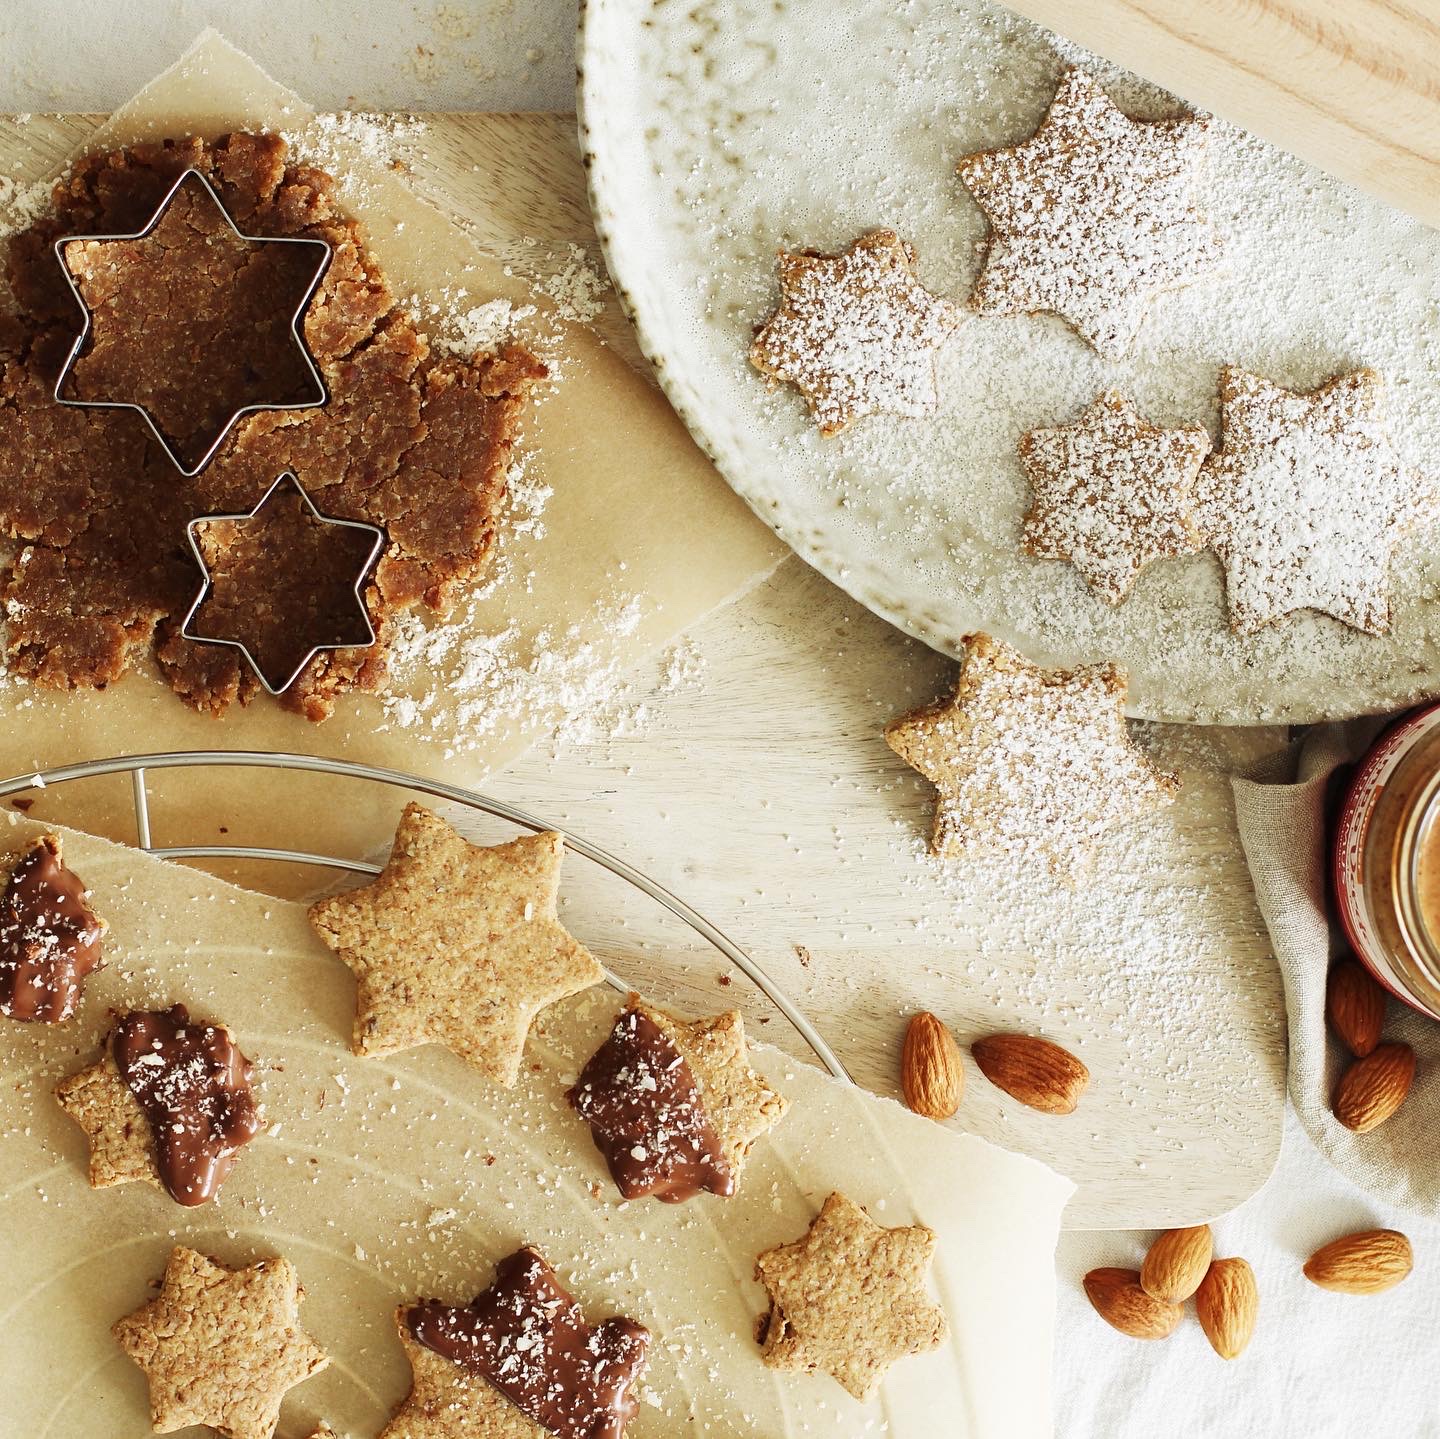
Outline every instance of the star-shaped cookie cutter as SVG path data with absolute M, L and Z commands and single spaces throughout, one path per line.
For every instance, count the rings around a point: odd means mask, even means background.
M 191 519 L 186 526 L 187 540 L 203 576 L 201 587 L 181 623 L 180 637 L 193 642 L 228 647 L 238 650 L 265 690 L 273 696 L 280 696 L 294 684 L 311 660 L 321 652 L 372 647 L 376 642 L 376 634 L 363 598 L 363 587 L 386 542 L 385 530 L 375 524 L 325 515 L 317 507 L 292 470 L 280 473 L 251 511 L 232 514 L 208 514 Z M 313 645 L 279 683 L 275 683 L 251 648 L 241 640 L 203 634 L 194 628 L 195 618 L 214 589 L 214 581 L 196 534 L 200 526 L 215 523 L 242 523 L 256 519 L 278 492 L 287 486 L 297 494 L 313 519 L 322 524 L 367 532 L 374 537 L 367 557 L 358 570 L 353 589 L 357 614 L 364 628 L 365 638 Z
M 150 218 L 140 230 L 126 234 L 78 234 L 59 237 L 53 246 L 59 268 L 83 316 L 83 327 L 68 351 L 52 393 L 56 402 L 71 407 L 129 410 L 138 414 L 181 475 L 188 479 L 196 476 L 209 464 L 236 423 L 248 413 L 317 408 L 327 403 L 330 396 L 322 375 L 302 336 L 302 319 L 332 260 L 333 248 L 327 241 L 312 237 L 253 235 L 241 231 L 208 176 L 192 166 L 181 173 L 170 187 Z M 314 400 L 245 404 L 231 413 L 197 463 L 187 467 L 146 408 L 133 401 L 66 398 L 63 391 L 93 330 L 93 315 L 67 262 L 64 255 L 68 245 L 87 242 L 114 243 L 145 240 L 156 230 L 182 188 L 191 182 L 200 186 L 236 237 L 245 242 L 309 247 L 317 253 L 317 268 L 291 317 L 289 327 L 318 394 Z

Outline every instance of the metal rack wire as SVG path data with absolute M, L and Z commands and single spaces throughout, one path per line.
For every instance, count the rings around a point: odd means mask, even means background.
M 620 858 L 579 836 L 479 792 L 391 769 L 325 757 L 283 752 L 200 750 L 111 757 L 40 770 L 0 780 L 0 800 L 31 789 L 55 787 L 77 780 L 129 773 L 138 846 L 160 859 L 246 859 L 308 865 L 368 876 L 376 875 L 381 867 L 369 861 L 291 849 L 222 844 L 156 846 L 153 842 L 149 793 L 146 780 L 147 771 L 212 767 L 296 770 L 372 782 L 449 801 L 535 832 L 556 828 L 563 836 L 568 848 L 634 887 L 684 922 L 754 984 L 794 1028 L 832 1076 L 848 1082 L 850 1078 L 842 1063 L 800 1010 L 752 958 L 690 905 Z M 623 990 L 630 986 L 610 975 L 612 985 Z

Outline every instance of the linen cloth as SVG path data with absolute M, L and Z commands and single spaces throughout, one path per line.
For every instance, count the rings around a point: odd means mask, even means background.
M 1353 1134 L 1338 1123 L 1329 1109 L 1331 1094 L 1351 1056 L 1329 1033 L 1324 1017 L 1326 976 L 1330 955 L 1348 951 L 1326 910 L 1327 820 L 1349 764 L 1366 750 L 1383 722 L 1369 720 L 1316 727 L 1272 773 L 1234 781 L 1236 816 L 1261 911 L 1270 933 L 1284 981 L 1289 1035 L 1289 1092 L 1299 1120 L 1320 1151 L 1359 1187 L 1385 1202 L 1434 1219 L 1440 1212 L 1440 1024 L 1393 999 L 1389 1002 L 1384 1038 L 1409 1043 L 1417 1054 L 1417 1077 L 1405 1104 L 1389 1121 L 1367 1134 Z

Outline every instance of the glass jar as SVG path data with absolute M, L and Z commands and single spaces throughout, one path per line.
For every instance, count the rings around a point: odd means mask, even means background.
M 1389 991 L 1419 1011 L 1440 1019 L 1440 704 L 1432 704 L 1404 715 L 1381 734 L 1355 770 L 1342 796 L 1332 846 L 1333 882 L 1339 918 L 1357 956 Z

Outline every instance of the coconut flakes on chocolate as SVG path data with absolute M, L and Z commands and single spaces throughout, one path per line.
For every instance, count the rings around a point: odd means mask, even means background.
M 92 909 L 82 879 L 64 865 L 59 835 L 42 835 L 14 864 L 0 898 L 0 1013 L 13 1019 L 57 1023 L 70 1019 L 78 1004 L 88 975 L 101 966 L 101 940 L 108 926 Z
M 639 1406 L 635 1388 L 644 1373 L 651 1336 L 646 1328 L 630 1318 L 611 1317 L 592 1327 L 539 1251 L 525 1246 L 498 1263 L 494 1283 L 467 1305 L 448 1306 L 431 1299 L 399 1312 L 401 1334 L 414 1369 L 414 1387 L 381 1437 L 451 1432 L 472 1422 L 489 1434 L 482 1415 L 493 1408 L 496 1396 L 486 1386 L 544 1430 L 563 1439 L 620 1439 Z M 457 1369 L 483 1378 L 483 1386 L 467 1385 Z M 448 1415 L 451 1427 L 426 1425 L 425 1420 Z
M 133 1011 L 118 1018 L 100 1061 L 56 1086 L 57 1101 L 85 1133 L 91 1149 L 89 1181 L 94 1189 L 137 1181 L 161 1185 L 177 1203 L 190 1208 L 213 1199 L 235 1165 L 238 1151 L 258 1134 L 262 1118 L 253 1090 L 253 1067 L 224 1028 L 192 1020 L 184 1004 L 162 1011 Z
M 253 698 L 260 686 L 237 655 L 183 640 L 177 631 L 196 590 L 194 564 L 185 547 L 184 525 L 197 514 L 248 512 L 283 471 L 292 470 L 324 514 L 381 525 L 389 540 L 363 597 L 378 645 L 317 654 L 281 702 L 317 721 L 328 716 L 339 693 L 383 687 L 389 622 L 416 605 L 442 616 L 488 565 L 496 540 L 497 517 L 525 396 L 546 367 L 517 344 L 468 360 L 435 353 L 392 293 L 355 220 L 337 210 L 332 177 L 312 166 L 286 163 L 286 143 L 279 136 L 235 134 L 210 143 L 191 138 L 84 157 L 55 189 L 53 210 L 9 241 L 8 270 L 16 311 L 0 342 L 0 528 L 19 543 L 0 580 L 8 623 L 6 654 L 11 671 L 50 689 L 104 688 L 153 652 L 170 687 L 197 709 L 217 714 Z M 334 257 L 304 317 L 303 335 L 331 397 L 321 409 L 253 413 L 239 421 L 201 475 L 183 482 L 136 413 L 56 406 L 50 394 L 78 325 L 74 302 L 50 247 L 61 235 L 138 231 L 179 174 L 193 166 L 212 180 L 237 225 L 251 233 L 324 239 Z
M 662 1028 L 644 1011 L 628 1007 L 617 1019 L 608 1038 L 587 1063 L 566 1098 L 588 1125 L 621 1194 L 628 1200 L 653 1195 L 668 1203 L 682 1202 L 704 1191 L 729 1197 L 736 1184 L 714 1127 L 708 1119 L 697 1082 L 680 1050 Z

